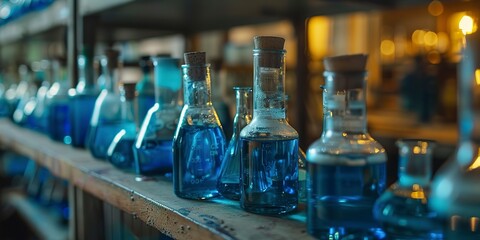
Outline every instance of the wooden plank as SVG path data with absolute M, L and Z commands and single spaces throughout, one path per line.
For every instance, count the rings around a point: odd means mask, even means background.
M 28 156 L 49 169 L 53 174 L 69 181 L 77 187 L 110 204 L 130 214 L 157 229 L 162 233 L 176 239 L 312 239 L 306 232 L 304 209 L 295 214 L 283 217 L 271 217 L 257 215 L 245 212 L 240 209 L 238 202 L 219 199 L 207 201 L 195 201 L 178 198 L 174 195 L 172 183 L 164 180 L 148 181 L 139 182 L 135 180 L 136 175 L 120 171 L 105 161 L 94 160 L 87 151 L 73 148 L 50 140 L 41 134 L 21 128 L 6 120 L 0 120 L 0 145 Z

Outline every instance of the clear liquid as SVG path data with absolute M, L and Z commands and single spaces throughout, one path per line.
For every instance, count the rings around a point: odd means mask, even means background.
M 111 143 L 116 145 L 112 146 L 109 146 L 114 148 L 112 152 L 109 151 L 107 155 L 108 155 L 107 158 L 110 163 L 115 166 L 122 169 L 134 169 L 134 164 L 133 147 L 135 140 L 136 139 L 130 138 L 123 138 L 117 142 L 113 142 Z
M 93 95 L 75 95 L 71 100 L 70 118 L 71 124 L 71 132 L 72 146 L 82 148 L 86 147 L 85 146 L 87 134 L 86 134 L 89 127 L 90 120 L 92 116 L 97 96 Z
M 220 126 L 191 126 L 187 125 L 180 128 L 176 136 L 173 146 L 174 161 L 173 172 L 174 190 L 176 195 L 183 198 L 200 199 L 205 199 L 217 196 L 218 192 L 216 187 L 222 161 L 224 157 L 226 141 L 223 131 Z
M 70 135 L 71 129 L 69 114 L 70 108 L 68 102 L 64 102 L 62 103 L 53 103 L 49 106 L 48 119 L 48 134 L 50 138 L 56 141 L 64 142 L 66 144 L 71 144 L 71 139 Z
M 168 176 L 172 174 L 173 161 L 172 140 L 161 141 L 163 140 L 146 140 L 139 149 L 134 147 L 135 156 L 136 160 L 135 164 L 137 174 L 146 175 L 152 175 L 163 174 Z
M 428 209 L 427 202 L 425 199 L 417 199 L 410 197 L 406 197 L 398 195 L 391 191 L 388 191 L 382 195 L 375 205 L 374 212 L 375 217 L 382 223 L 383 228 L 387 235 L 388 239 L 443 239 L 443 236 L 442 232 L 443 224 L 438 218 L 436 213 Z M 409 195 L 413 192 L 407 189 L 399 190 L 396 191 L 403 191 L 400 193 Z
M 298 201 L 298 139 L 280 140 L 253 140 L 241 138 L 242 184 L 242 192 L 240 201 L 241 207 L 247 211 L 262 214 L 281 214 L 292 211 L 297 207 Z
M 132 122 L 120 122 L 116 123 L 100 123 L 96 126 L 90 126 L 87 143 L 89 149 L 92 155 L 96 158 L 103 159 L 107 159 L 107 152 L 110 145 L 116 135 L 120 130 L 124 129 L 128 132 L 135 132 L 136 130 L 135 124 Z
M 229 145 L 223 161 L 222 171 L 218 180 L 217 187 L 220 194 L 227 199 L 238 200 L 240 199 L 240 153 L 238 148 L 240 145 L 238 139 L 232 139 Z
M 372 211 L 374 203 L 380 195 L 385 190 L 386 178 L 386 165 L 383 154 L 378 154 L 366 155 L 359 154 L 355 155 L 331 155 L 309 156 L 307 184 L 308 188 L 307 213 L 307 228 L 309 233 L 318 238 L 323 239 L 328 239 L 334 236 L 354 236 L 355 239 L 377 239 L 384 235 L 379 229 L 379 224 L 374 219 Z M 316 157 L 327 162 L 335 162 L 335 159 L 349 160 L 349 162 L 358 162 L 361 164 L 339 165 L 319 164 Z M 377 237 L 369 237 L 372 235 L 380 235 Z

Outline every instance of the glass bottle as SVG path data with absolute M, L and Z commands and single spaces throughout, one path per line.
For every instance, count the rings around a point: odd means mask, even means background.
M 434 178 L 432 185 L 431 201 L 429 202 L 429 206 L 436 211 L 449 223 L 445 231 L 445 239 L 480 239 L 480 190 L 478 186 L 480 178 L 480 103 L 478 100 L 480 96 L 480 47 L 480 30 L 474 33 L 466 36 L 466 40 L 458 70 L 459 116 L 459 142 L 456 151 L 446 164 L 441 167 Z
M 137 106 L 139 119 L 138 120 L 139 123 L 142 123 L 146 115 L 149 110 L 155 103 L 154 84 L 151 78 L 151 63 L 150 56 L 144 56 L 140 58 L 139 64 L 143 74 L 142 79 L 138 82 L 136 86 L 137 96 Z
M 118 168 L 134 170 L 134 164 L 133 147 L 136 135 L 137 135 L 136 127 L 134 129 L 129 125 L 125 125 L 125 128 L 120 129 L 115 136 L 109 146 L 107 152 L 107 157 L 108 161 Z M 135 90 L 135 83 L 124 83 L 120 88 L 122 118 L 126 121 L 134 122 L 136 126 L 135 118 L 134 102 L 136 93 Z
M 71 139 L 70 134 L 71 128 L 69 116 L 70 116 L 69 110 L 70 105 L 68 93 L 70 86 L 69 82 L 66 75 L 66 72 L 61 63 L 57 60 L 52 62 L 52 68 L 53 72 L 54 82 L 49 89 L 47 93 L 47 104 L 48 112 L 47 114 L 48 118 L 47 131 L 50 138 L 56 141 L 62 142 L 66 144 L 71 144 Z
M 366 71 L 364 71 L 367 55 L 349 55 L 325 58 L 326 72 L 324 72 L 325 82 L 323 89 L 323 131 L 321 137 L 310 146 L 307 152 L 307 231 L 317 238 L 332 239 L 339 239 L 347 235 L 349 239 L 367 239 L 370 234 L 383 234 L 373 217 L 372 210 L 375 201 L 385 189 L 386 181 L 386 154 L 384 148 L 370 136 L 367 130 L 366 99 Z M 342 66 L 329 66 L 337 64 Z
M 128 118 L 127 117 L 122 108 L 122 104 L 121 97 L 118 90 L 118 67 L 119 63 L 118 60 L 119 52 L 116 50 L 110 49 L 106 51 L 106 56 L 101 58 L 102 74 L 105 80 L 105 87 L 97 98 L 95 104 L 87 136 L 87 142 L 86 144 L 89 150 L 94 157 L 100 159 L 106 159 L 108 148 L 116 134 L 122 129 L 133 129 L 134 132 L 136 128 L 135 122 Z
M 85 48 L 82 55 L 79 56 L 77 61 L 79 73 L 79 77 L 77 85 L 74 91 L 71 92 L 70 97 L 70 114 L 71 132 L 72 146 L 80 148 L 84 148 L 85 146 L 90 120 L 92 116 L 95 105 L 95 102 L 100 92 L 100 90 L 95 84 L 93 73 L 93 53 L 87 48 Z
M 274 215 L 286 213 L 296 209 L 298 202 L 298 133 L 288 123 L 286 119 L 285 106 L 285 60 L 284 39 L 277 37 L 256 36 L 254 40 L 255 47 L 253 51 L 254 61 L 254 75 L 253 94 L 254 108 L 252 121 L 240 131 L 241 153 L 241 193 L 240 204 L 243 209 L 253 213 Z
M 436 212 L 432 211 L 428 208 L 428 203 L 430 191 L 430 184 L 432 173 L 432 160 L 434 143 L 428 140 L 401 140 L 396 143 L 399 148 L 399 180 L 394 184 L 377 199 L 374 208 L 374 216 L 382 225 L 388 239 L 443 239 L 442 228 L 442 223 L 438 220 Z
M 48 104 L 47 93 L 51 86 L 53 76 L 52 75 L 52 70 L 50 61 L 46 60 L 43 60 L 32 65 L 32 69 L 34 65 L 38 65 L 35 70 L 37 77 L 41 82 L 41 86 L 39 87 L 35 96 L 35 107 L 33 110 L 33 112 L 27 120 L 32 128 L 46 134 L 48 133 Z
M 231 138 L 225 155 L 222 163 L 220 175 L 218 179 L 217 188 L 219 192 L 223 197 L 234 200 L 240 200 L 240 147 L 239 136 L 240 132 L 245 126 L 251 122 L 252 118 L 252 87 L 234 87 L 236 99 L 236 112 L 233 123 L 233 133 Z
M 29 112 L 28 108 L 32 105 L 27 105 L 31 100 L 35 98 L 35 95 L 37 91 L 37 86 L 32 83 L 30 73 L 27 65 L 20 65 L 18 69 L 20 80 L 16 90 L 16 94 L 15 100 L 16 98 L 15 109 L 12 117 L 14 122 L 22 126 L 26 123 L 28 114 L 25 113 L 25 111 Z
M 153 57 L 155 86 L 155 96 L 156 102 L 154 106 L 149 110 L 141 127 L 134 146 L 134 150 L 136 173 L 143 175 L 165 174 L 167 177 L 171 177 L 173 162 L 172 141 L 178 121 L 180 115 L 181 107 L 178 100 L 181 94 L 182 80 L 179 59 L 167 57 Z
M 207 199 L 219 195 L 216 186 L 221 164 L 225 153 L 226 141 L 219 119 L 211 101 L 210 71 L 209 64 L 206 64 L 205 57 L 205 52 L 191 52 L 185 54 L 185 64 L 181 66 L 183 67 L 184 91 L 184 104 L 173 140 L 173 175 L 174 191 L 176 195 L 183 198 L 198 199 Z

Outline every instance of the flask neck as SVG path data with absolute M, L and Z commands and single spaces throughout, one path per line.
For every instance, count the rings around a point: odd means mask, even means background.
M 416 185 L 423 188 L 429 186 L 432 175 L 432 161 L 434 144 L 432 141 L 418 140 L 401 140 L 396 143 L 399 148 L 399 159 L 398 182 L 400 186 L 409 187 Z
M 179 63 L 179 59 L 175 58 L 165 57 L 156 57 L 152 59 L 154 67 L 154 80 L 155 98 L 156 102 L 161 106 L 168 105 L 172 106 L 177 104 L 178 100 L 179 100 L 182 82 L 182 77 Z
M 324 124 L 323 128 L 324 133 L 331 132 L 367 134 L 366 101 L 365 79 L 366 73 L 364 72 L 353 72 L 343 73 L 326 71 L 324 74 L 325 78 L 325 84 L 323 88 L 323 104 Z
M 285 109 L 285 55 L 286 51 L 282 50 L 277 51 L 275 50 L 265 50 L 255 49 L 253 54 L 254 58 L 254 86 L 253 84 L 254 109 L 253 118 L 264 118 L 277 119 L 281 120 L 286 118 Z
M 252 116 L 252 88 L 248 87 L 235 87 L 236 103 L 236 113 L 234 119 L 233 129 L 233 133 L 238 135 L 242 128 L 248 124 L 251 120 Z
M 107 91 L 112 92 L 116 92 L 116 90 L 118 82 L 119 72 L 117 68 L 118 63 L 112 64 L 114 63 L 109 63 L 110 60 L 106 58 L 102 58 L 104 59 L 101 59 L 102 73 L 105 83 L 104 87 Z
M 184 65 L 182 66 L 184 75 L 183 74 L 184 82 L 184 103 L 189 106 L 196 107 L 203 107 L 212 105 L 211 98 L 211 87 L 210 70 L 208 64 L 204 66 L 196 66 Z
M 95 83 L 93 76 L 93 69 L 92 58 L 90 57 L 82 55 L 78 57 L 78 65 L 79 75 L 78 82 L 76 88 L 77 93 L 82 93 L 96 88 Z
M 122 116 L 120 117 L 124 120 L 131 122 L 135 122 L 136 126 L 137 125 L 137 121 L 136 116 L 137 118 L 137 112 L 135 108 L 136 105 L 134 104 L 135 96 L 135 84 L 133 83 L 124 83 L 120 88 L 121 111 Z

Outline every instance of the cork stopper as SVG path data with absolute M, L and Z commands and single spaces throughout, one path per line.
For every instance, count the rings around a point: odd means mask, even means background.
M 135 98 L 136 88 L 136 83 L 133 82 L 129 83 L 131 82 L 127 83 L 123 83 L 123 89 L 125 97 L 128 100 L 133 100 Z
M 117 68 L 119 64 L 118 65 L 118 60 L 120 53 L 118 50 L 112 49 L 107 49 L 105 52 L 105 54 L 107 58 L 107 64 L 110 69 Z
M 184 57 L 185 63 L 187 66 L 187 74 L 190 80 L 205 80 L 206 72 L 207 71 L 206 64 L 206 53 L 204 52 L 186 52 L 188 53 L 184 53 Z
M 360 72 L 365 71 L 367 59 L 368 55 L 362 54 L 356 54 L 352 55 L 345 55 L 330 57 L 326 57 L 324 60 L 325 70 L 333 72 Z
M 273 51 L 280 51 L 277 53 L 265 53 L 258 57 L 258 63 L 260 67 L 277 68 L 282 67 L 283 57 L 283 52 L 279 53 L 284 50 L 285 39 L 280 37 L 268 36 L 254 36 L 254 50 Z

